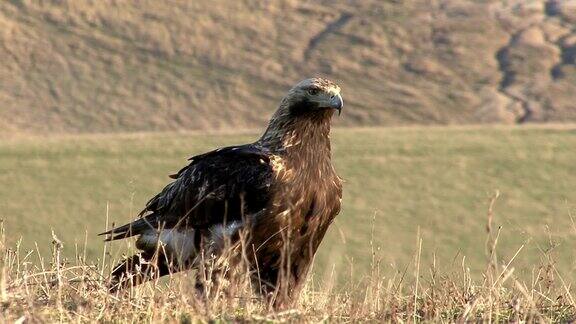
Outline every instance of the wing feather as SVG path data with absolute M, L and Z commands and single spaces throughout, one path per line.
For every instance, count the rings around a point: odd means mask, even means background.
M 145 208 L 138 214 L 140 218 L 130 223 L 99 234 L 108 236 L 106 240 L 116 240 L 141 234 L 152 229 L 181 227 L 204 228 L 216 224 L 229 222 L 240 219 L 245 215 L 249 215 L 257 212 L 266 206 L 270 197 L 270 191 L 272 178 L 272 170 L 268 153 L 252 145 L 244 145 L 224 148 L 190 158 L 190 163 L 175 175 L 175 180 L 169 184 L 158 194 L 148 201 Z

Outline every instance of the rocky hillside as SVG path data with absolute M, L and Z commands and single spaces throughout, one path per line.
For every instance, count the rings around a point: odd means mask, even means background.
M 275 1 L 97 0 L 11 0 L 0 3 L 0 133 L 55 133 L 247 128 L 260 127 L 265 123 L 281 96 L 291 84 L 307 76 L 322 75 L 336 80 L 342 85 L 346 106 L 340 125 L 370 125 L 553 122 L 576 121 L 576 0 L 455 0 Z

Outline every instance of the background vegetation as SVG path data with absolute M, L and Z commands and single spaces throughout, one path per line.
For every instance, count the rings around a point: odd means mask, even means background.
M 302 322 L 332 321 L 341 322 L 370 321 L 572 321 L 576 316 L 576 304 L 573 291 L 576 227 L 573 219 L 576 181 L 573 144 L 576 131 L 573 127 L 529 127 L 341 129 L 333 133 L 335 165 L 346 182 L 344 208 L 321 247 L 309 284 L 296 305 L 287 310 L 273 310 L 262 300 L 252 295 L 248 279 L 231 295 L 222 293 L 206 300 L 194 290 L 195 272 L 187 272 L 117 294 L 109 294 L 106 285 L 110 267 L 131 248 L 130 241 L 106 247 L 94 234 L 105 227 L 106 221 L 119 223 L 129 220 L 148 197 L 166 183 L 168 171 L 176 170 L 190 153 L 200 152 L 215 146 L 247 141 L 256 135 L 145 134 L 70 136 L 5 140 L 0 146 L 1 205 L 7 230 L 0 243 L 0 305 L 2 321 L 147 322 L 188 322 L 195 320 Z
M 576 72 L 576 0 L 447 0 L 281 1 L 89 0 L 0 0 L 0 215 L 7 230 L 0 243 L 0 321 L 166 321 L 217 320 L 335 321 L 500 320 L 573 321 L 576 317 L 573 283 L 576 276 L 575 236 L 576 160 Z M 118 295 L 108 295 L 105 277 L 115 260 L 132 248 L 130 241 L 105 246 L 96 233 L 132 219 L 150 196 L 169 182 L 167 175 L 179 169 L 189 156 L 221 146 L 255 140 L 288 87 L 308 76 L 326 76 L 341 85 L 346 106 L 332 136 L 334 162 L 345 183 L 343 210 L 319 250 L 311 281 L 295 309 L 277 313 L 244 290 L 241 296 L 221 296 L 209 301 L 196 299 L 191 272 Z M 527 123 L 531 126 L 489 126 Z
M 486 216 L 490 200 L 498 190 L 500 195 L 494 206 L 494 226 L 502 231 L 499 243 L 501 258 L 510 258 L 523 246 L 520 256 L 514 263 L 518 272 L 527 279 L 546 253 L 553 253 L 558 257 L 556 266 L 572 278 L 576 274 L 576 257 L 574 248 L 576 229 L 571 219 L 576 199 L 575 128 L 567 127 L 493 128 L 429 128 L 339 129 L 332 135 L 335 165 L 346 185 L 343 208 L 320 251 L 316 272 L 321 276 L 335 269 L 345 282 L 352 266 L 357 277 L 369 270 L 372 253 L 367 247 L 372 231 L 374 245 L 382 249 L 383 270 L 389 273 L 401 271 L 412 261 L 418 235 L 423 239 L 422 262 L 429 265 L 435 257 L 439 265 L 449 267 L 462 256 L 466 256 L 466 266 L 477 273 L 485 268 Z M 107 221 L 119 225 L 133 218 L 151 195 L 159 191 L 170 180 L 167 175 L 179 169 L 189 156 L 220 146 L 251 141 L 258 137 L 253 133 L 241 135 L 155 134 L 68 136 L 40 139 L 7 140 L 0 143 L 0 205 L 8 230 L 9 241 L 14 242 L 22 236 L 23 248 L 30 249 L 36 241 L 42 254 L 50 252 L 51 228 L 65 243 L 64 255 L 71 256 L 75 253 L 74 242 L 82 247 L 87 239 L 87 258 L 94 260 L 101 255 L 103 243 L 95 234 L 104 230 Z M 116 257 L 127 249 L 124 243 L 112 246 Z
M 349 109 L 338 125 L 355 126 L 412 124 L 513 123 L 575 120 L 576 66 L 576 2 L 569 0 L 370 0 L 352 3 L 345 1 L 198 1 L 173 0 L 167 1 L 14 0 L 0 2 L 0 134 L 151 131 L 183 129 L 196 130 L 263 127 L 279 99 L 292 84 L 308 76 L 323 75 L 338 81 Z

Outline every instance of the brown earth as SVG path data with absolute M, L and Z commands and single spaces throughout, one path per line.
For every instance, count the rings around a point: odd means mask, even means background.
M 59 0 L 45 1 L 13 0 L 0 3 L 0 133 L 54 133 L 229 129 L 262 127 L 282 95 L 296 80 L 315 75 L 327 76 L 341 84 L 346 104 L 345 117 L 336 122 L 342 126 L 373 125 L 553 122 L 576 121 L 576 0 L 508 0 L 314 1 L 173 1 Z

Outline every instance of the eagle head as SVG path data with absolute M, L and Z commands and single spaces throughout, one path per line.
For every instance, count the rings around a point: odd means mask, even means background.
M 281 107 L 285 113 L 293 117 L 319 116 L 317 115 L 331 116 L 335 109 L 340 114 L 343 107 L 343 101 L 340 92 L 340 87 L 331 81 L 321 78 L 310 78 L 297 83 L 282 100 Z
M 304 147 L 300 145 L 294 143 L 314 142 L 325 148 L 329 148 L 330 119 L 336 109 L 340 113 L 343 107 L 343 102 L 340 92 L 340 87 L 331 81 L 321 78 L 310 78 L 297 83 L 282 100 L 279 107 L 272 117 L 266 130 L 258 142 L 272 150 L 284 150 L 290 147 Z

